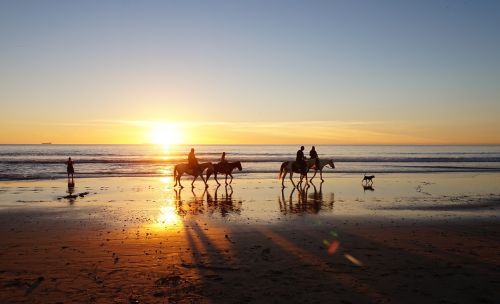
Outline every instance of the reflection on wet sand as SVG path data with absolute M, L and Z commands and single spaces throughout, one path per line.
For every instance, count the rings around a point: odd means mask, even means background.
M 289 194 L 288 202 L 285 198 L 285 189 L 281 189 L 281 195 L 278 200 L 280 211 L 285 214 L 290 214 L 305 213 L 316 214 L 322 211 L 332 211 L 334 204 L 334 193 L 331 193 L 331 197 L 328 201 L 323 198 L 322 186 L 324 182 L 320 182 L 319 189 L 311 181 L 309 185 L 301 187 L 294 187 Z M 294 192 L 297 196 L 296 203 L 293 202 Z
M 241 212 L 242 201 L 236 201 L 232 199 L 233 189 L 231 185 L 226 185 L 222 190 L 220 184 L 215 190 L 213 196 L 207 188 L 200 195 L 193 189 L 191 189 L 191 196 L 187 199 L 182 199 L 183 189 L 174 189 L 175 197 L 174 199 L 176 208 L 177 215 L 184 218 L 189 215 L 197 215 L 206 214 L 211 215 L 220 214 L 221 217 L 225 217 L 231 214 L 240 214 Z M 219 193 L 223 190 L 223 193 Z
M 68 182 L 68 187 L 67 191 L 68 195 L 68 201 L 70 205 L 73 205 L 75 203 L 76 197 L 74 194 L 75 190 L 75 184 L 70 182 L 69 184 Z
M 371 191 L 373 192 L 375 190 L 372 185 L 373 184 L 369 184 L 367 185 L 363 184 L 362 186 L 365 193 L 367 191 Z
M 218 193 L 220 185 L 216 188 L 213 198 L 207 194 L 207 207 L 210 214 L 219 213 L 222 217 L 226 217 L 229 214 L 236 214 L 240 215 L 241 211 L 242 201 L 235 201 L 232 199 L 233 191 L 233 187 L 229 184 L 224 187 L 225 194 L 221 194 L 221 196 L 219 199 Z

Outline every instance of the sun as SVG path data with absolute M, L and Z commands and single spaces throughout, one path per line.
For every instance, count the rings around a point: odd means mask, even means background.
M 167 147 L 173 145 L 182 143 L 182 135 L 181 131 L 178 126 L 173 124 L 161 123 L 156 124 L 152 125 L 149 134 L 150 142 L 153 144 L 162 145 Z

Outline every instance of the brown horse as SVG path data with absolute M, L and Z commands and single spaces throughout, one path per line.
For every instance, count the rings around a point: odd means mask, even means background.
M 210 162 L 206 162 L 208 163 L 203 163 L 199 164 L 199 169 L 197 172 L 193 172 L 192 168 L 187 164 L 179 164 L 174 167 L 174 177 L 175 183 L 174 188 L 178 184 L 182 189 L 183 187 L 180 182 L 181 176 L 185 173 L 194 176 L 194 178 L 191 184 L 192 188 L 194 188 L 194 183 L 196 179 L 200 176 L 205 184 L 205 188 L 208 188 L 208 185 L 206 181 L 203 177 L 203 173 L 206 168 L 214 170 L 213 169 L 213 164 Z
M 225 174 L 225 182 L 226 186 L 228 184 L 227 180 L 229 174 L 230 178 L 231 178 L 229 184 L 232 183 L 233 178 L 232 173 L 233 170 L 237 168 L 240 171 L 242 171 L 242 166 L 240 161 L 236 161 L 238 162 L 230 162 L 218 163 L 213 165 L 213 168 L 208 168 L 206 176 L 207 174 L 206 180 L 208 181 L 209 178 L 211 174 L 214 174 L 214 178 L 219 186 L 220 184 L 217 179 L 217 174 L 220 173 Z
M 283 162 L 280 168 L 279 178 L 283 179 L 282 180 L 282 188 L 285 188 L 284 181 L 285 178 L 288 172 L 290 175 L 289 177 L 294 187 L 296 187 L 302 183 L 304 176 L 306 180 L 306 185 L 308 185 L 308 181 L 307 174 L 310 168 L 306 167 L 306 172 L 304 175 L 303 173 L 296 161 L 286 161 L 284 162 Z M 300 173 L 300 179 L 298 184 L 296 185 L 293 180 L 292 177 L 293 177 L 293 173 Z

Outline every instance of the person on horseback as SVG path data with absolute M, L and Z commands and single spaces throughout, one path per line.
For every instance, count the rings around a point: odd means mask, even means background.
M 225 158 L 226 154 L 224 151 L 221 156 L 221 158 L 219 164 L 223 164 L 227 163 L 227 160 Z
M 302 174 L 306 174 L 307 172 L 307 166 L 303 150 L 304 150 L 304 146 L 301 146 L 300 150 L 297 151 L 296 158 L 296 162 Z
M 198 161 L 195 155 L 195 151 L 194 148 L 191 148 L 191 150 L 188 156 L 188 163 L 190 168 L 192 169 L 195 174 L 200 171 Z
M 315 145 L 314 147 L 313 145 L 309 153 L 310 158 L 315 160 L 315 169 L 317 170 L 321 169 L 319 167 L 319 158 L 317 153 L 315 149 Z

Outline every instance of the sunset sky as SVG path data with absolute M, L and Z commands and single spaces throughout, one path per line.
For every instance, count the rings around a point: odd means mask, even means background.
M 500 1 L 262 1 L 0 1 L 0 143 L 148 143 L 162 141 L 175 143 L 252 144 L 312 143 L 323 144 L 500 144 Z

